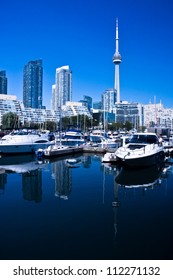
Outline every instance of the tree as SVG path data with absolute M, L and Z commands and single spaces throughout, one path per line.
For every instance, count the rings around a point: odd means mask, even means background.
M 126 121 L 124 126 L 127 131 L 128 129 L 128 131 L 132 129 L 132 123 L 128 121 Z
M 5 113 L 2 118 L 2 128 L 5 129 L 17 129 L 19 127 L 18 122 L 18 115 L 16 113 L 8 112 L 10 113 Z

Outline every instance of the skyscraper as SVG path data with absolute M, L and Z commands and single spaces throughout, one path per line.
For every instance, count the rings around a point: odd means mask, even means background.
M 7 82 L 6 71 L 0 71 L 0 94 L 7 94 Z
M 120 103 L 120 86 L 119 69 L 119 64 L 121 63 L 122 59 L 122 58 L 119 52 L 119 45 L 118 28 L 118 19 L 116 19 L 116 49 L 112 60 L 115 65 L 115 76 L 114 85 L 114 89 L 117 90 L 117 103 Z
M 31 61 L 27 63 L 24 67 L 23 76 L 23 102 L 25 107 L 34 108 L 42 108 L 42 91 L 43 77 L 43 73 L 42 60 L 34 60 L 36 61 Z
M 88 110 L 90 111 L 92 107 L 92 98 L 90 96 L 84 95 L 84 101 L 88 102 L 87 103 Z
M 52 109 L 55 110 L 59 110 L 57 109 L 62 107 L 61 106 L 66 104 L 67 101 L 72 101 L 72 72 L 69 68 L 69 66 L 63 66 L 61 67 L 56 69 L 55 83 L 56 84 L 52 86 Z

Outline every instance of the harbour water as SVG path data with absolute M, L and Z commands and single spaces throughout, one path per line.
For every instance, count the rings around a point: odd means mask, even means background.
M 17 259 L 62 259 L 90 259 L 104 260 L 113 259 L 159 259 L 164 260 L 173 259 L 172 245 L 173 229 L 172 219 L 173 215 L 173 165 L 158 166 L 137 170 L 130 170 L 101 163 L 101 155 L 87 154 L 78 154 L 76 158 L 76 164 L 66 160 L 70 157 L 39 161 L 34 156 L 19 156 L 0 158 L 0 223 L 1 227 L 0 234 L 1 245 L 0 260 Z

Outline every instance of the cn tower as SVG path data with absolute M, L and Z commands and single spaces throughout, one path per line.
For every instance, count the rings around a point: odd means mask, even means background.
M 114 55 L 112 60 L 115 65 L 115 73 L 114 88 L 117 92 L 117 103 L 120 103 L 120 85 L 119 68 L 119 64 L 121 63 L 122 59 L 122 58 L 119 52 L 119 45 L 118 28 L 118 19 L 116 19 L 116 47 Z

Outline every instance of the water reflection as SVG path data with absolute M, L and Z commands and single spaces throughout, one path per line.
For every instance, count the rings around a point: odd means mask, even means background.
M 55 159 L 46 160 L 47 163 L 51 164 L 52 176 L 55 182 L 55 196 L 64 200 L 68 200 L 69 197 L 72 191 L 72 169 L 74 168 L 78 168 L 81 166 L 84 168 L 88 168 L 90 167 L 92 162 L 91 160 L 91 156 L 84 155 L 86 156 L 83 156 L 70 158 L 70 157 Z
M 160 177 L 162 173 L 163 167 L 164 166 L 158 165 L 154 165 L 149 167 L 138 169 L 131 169 L 123 167 L 122 167 L 118 173 L 118 174 L 115 179 L 116 183 L 117 183 L 122 186 L 127 188 L 131 188 L 146 187 L 146 188 L 153 187 L 156 185 L 161 183 Z
M 8 183 L 8 175 L 16 173 L 20 174 L 23 196 L 24 199 L 30 201 L 41 202 L 42 198 L 42 174 L 41 169 L 46 165 L 44 164 L 38 164 L 40 163 L 34 159 L 36 158 L 32 155 L 19 155 L 21 156 L 1 157 L 0 160 L 0 193 L 4 193 L 6 184 Z
M 24 199 L 29 201 L 33 201 L 37 202 L 37 203 L 42 201 L 42 171 L 37 168 L 36 170 L 24 173 L 23 175 L 22 173 L 22 185 L 23 197 Z
M 8 239 L 8 247 L 5 243 L 1 249 L 1 256 L 20 258 L 67 259 L 120 259 L 154 257 L 164 255 L 160 251 L 161 243 L 165 258 L 167 254 L 166 250 L 170 247 L 168 241 L 172 240 L 171 216 L 172 206 L 172 192 L 171 179 L 172 166 L 155 166 L 148 168 L 135 170 L 123 168 L 116 165 L 101 164 L 101 156 L 87 154 L 74 157 L 58 158 L 39 162 L 34 158 L 30 157 L 20 158 L 9 158 L 3 165 L 0 158 L 0 185 L 3 194 L 6 186 L 6 195 L 1 197 L 0 207 L 5 214 L 1 217 L 3 221 L 2 225 L 5 230 L 1 232 L 1 239 L 6 238 L 11 231 L 14 235 Z M 168 186 L 166 195 L 163 183 L 164 179 Z M 166 248 L 162 241 L 163 236 L 167 243 Z M 20 240 L 21 247 L 17 244 L 16 240 Z M 3 211 L 8 207 L 13 211 Z M 69 166 L 69 162 L 73 162 L 74 166 Z M 31 167 L 25 170 L 26 165 Z M 147 251 L 147 245 L 151 250 Z M 18 229 L 15 236 L 16 227 Z
M 37 170 L 40 166 L 39 167 L 39 162 L 34 159 L 36 158 L 32 155 L 22 155 L 18 156 L 10 156 L 5 157 L 5 156 L 0 158 L 0 173 L 21 173 L 31 172 L 33 170 Z
M 70 168 L 68 168 L 66 164 L 66 160 L 58 160 L 60 161 L 52 162 L 52 176 L 55 182 L 55 196 L 56 196 L 65 200 L 67 200 L 69 195 L 70 195 L 72 188 L 72 176 Z
M 0 194 L 4 194 L 5 188 L 5 186 L 7 182 L 7 176 L 3 171 L 2 174 L 0 170 Z

